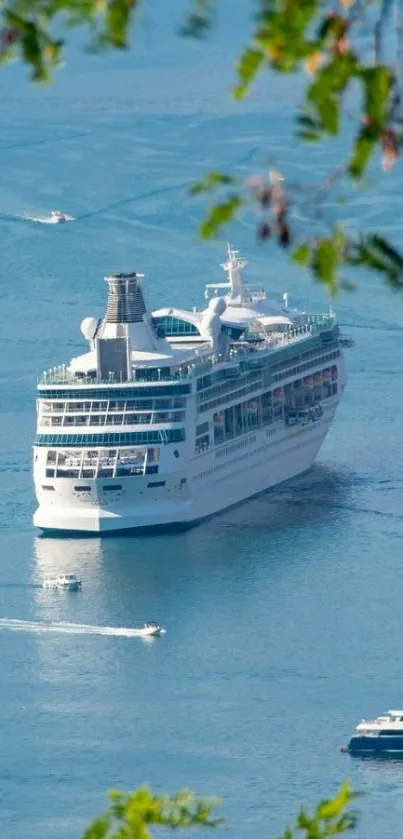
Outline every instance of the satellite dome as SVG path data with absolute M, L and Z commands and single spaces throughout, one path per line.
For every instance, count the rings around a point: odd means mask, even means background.
M 220 316 L 225 311 L 226 307 L 226 303 L 224 299 L 220 297 L 212 297 L 209 302 L 208 307 L 210 311 Z
M 83 335 L 87 340 L 91 340 L 94 338 L 98 325 L 98 319 L 95 317 L 86 317 L 82 322 L 80 328 Z

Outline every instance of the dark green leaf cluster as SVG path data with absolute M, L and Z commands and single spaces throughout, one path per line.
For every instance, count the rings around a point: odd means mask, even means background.
M 0 11 L 1 28 L 0 35 L 0 62 L 5 63 L 17 55 L 30 67 L 32 80 L 44 83 L 50 79 L 52 71 L 61 65 L 64 42 L 52 34 L 54 28 L 86 27 L 90 31 L 92 48 L 98 49 L 109 47 L 120 49 L 127 47 L 129 28 L 133 15 L 141 0 L 5 0 Z
M 331 237 L 321 239 L 313 243 L 303 242 L 292 252 L 292 257 L 295 262 L 311 269 L 316 280 L 323 283 L 328 287 L 330 293 L 333 297 L 338 289 L 337 277 L 341 269 L 351 267 L 365 268 L 374 271 L 383 276 L 391 289 L 395 291 L 403 291 L 403 256 L 382 237 L 376 234 L 362 234 L 357 241 L 347 237 L 341 229 L 336 229 Z M 350 281 L 342 280 L 339 285 L 346 290 L 351 290 L 355 287 Z

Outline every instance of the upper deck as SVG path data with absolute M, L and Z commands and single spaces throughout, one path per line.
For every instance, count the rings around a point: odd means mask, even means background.
M 302 351 L 307 343 L 325 343 L 338 338 L 339 329 L 334 314 L 326 315 L 307 315 L 302 323 L 290 326 L 286 331 L 276 332 L 260 336 L 258 340 L 245 340 L 231 341 L 226 352 L 212 352 L 208 343 L 187 353 L 187 359 L 179 364 L 174 357 L 167 357 L 163 366 L 151 357 L 140 362 L 134 356 L 127 377 L 122 374 L 119 378 L 113 373 L 100 377 L 96 369 L 78 370 L 70 365 L 61 365 L 43 372 L 38 381 L 38 389 L 43 394 L 61 388 L 76 392 L 78 388 L 83 395 L 86 390 L 97 388 L 101 396 L 101 391 L 112 388 L 125 390 L 133 388 L 134 384 L 139 395 L 152 384 L 155 393 L 168 394 L 167 385 L 169 385 L 169 394 L 189 392 L 191 388 L 185 385 L 209 373 L 222 371 L 223 376 L 240 374 L 250 369 L 269 366 Z

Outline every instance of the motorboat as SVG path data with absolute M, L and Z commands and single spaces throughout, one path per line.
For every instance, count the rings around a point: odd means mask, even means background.
M 51 589 L 73 591 L 79 590 L 82 586 L 81 579 L 77 578 L 75 574 L 62 574 L 57 577 L 53 578 L 46 578 L 43 584 L 44 588 Z
M 71 217 L 62 212 L 58 210 L 52 210 L 49 217 L 51 222 L 54 223 L 63 223 L 68 221 Z
M 161 627 L 160 625 L 155 622 L 147 622 L 149 623 L 144 623 L 143 627 L 139 631 L 143 637 L 154 637 L 162 635 L 160 634 L 165 634 L 166 630 Z
M 353 755 L 378 755 L 403 754 L 403 710 L 391 710 L 383 715 L 371 720 L 362 719 L 360 723 L 356 726 L 356 732 L 350 739 L 348 746 L 342 747 L 342 751 L 346 751 Z

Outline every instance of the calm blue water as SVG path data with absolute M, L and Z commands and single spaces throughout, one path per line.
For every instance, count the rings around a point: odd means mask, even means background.
M 278 834 L 299 807 L 334 791 L 345 776 L 366 795 L 359 835 L 371 839 L 394 834 L 403 817 L 403 762 L 357 762 L 338 752 L 358 719 L 403 702 L 403 531 L 401 453 L 403 305 L 374 278 L 363 275 L 359 293 L 339 299 L 337 312 L 357 346 L 348 356 L 350 380 L 335 423 L 311 474 L 183 534 L 84 540 L 41 539 L 32 529 L 31 444 L 35 426 L 36 372 L 63 361 L 83 348 L 78 326 L 84 316 L 102 313 L 105 299 L 104 275 L 114 270 L 143 270 L 150 304 L 201 302 L 204 283 L 219 275 L 225 242 L 199 246 L 194 229 L 203 208 L 187 197 L 186 185 L 209 168 L 231 163 L 241 175 L 269 162 L 299 180 L 319 177 L 342 150 L 301 150 L 289 135 L 294 83 L 259 89 L 242 107 L 230 105 L 225 95 L 231 80 L 230 64 L 242 36 L 238 25 L 220 29 L 210 45 L 195 48 L 168 37 L 159 45 L 160 27 L 145 20 L 139 30 L 137 54 L 99 59 L 74 53 L 52 89 L 36 93 L 26 84 L 24 71 L 15 66 L 1 72 L 3 126 L 0 148 L 1 197 L 0 457 L 0 618 L 85 624 L 101 627 L 132 626 L 151 618 L 167 626 L 167 635 L 155 644 L 111 636 L 0 631 L 0 819 L 7 839 L 76 839 L 87 822 L 104 807 L 104 792 L 111 787 L 131 788 L 145 782 L 161 792 L 188 785 L 201 793 L 222 795 L 234 838 Z M 250 260 L 249 277 L 278 295 L 287 289 L 295 305 L 325 305 L 323 293 L 275 251 L 254 246 L 253 220 L 245 218 L 231 230 L 231 240 Z M 400 206 L 403 183 L 401 169 L 377 191 L 355 195 L 345 214 L 351 226 L 363 221 L 402 239 Z M 84 591 L 76 597 L 45 593 L 36 585 L 44 573 L 80 569 Z M 56 228 L 32 224 L 21 217 L 45 213 L 56 206 L 77 217 L 77 223 Z

